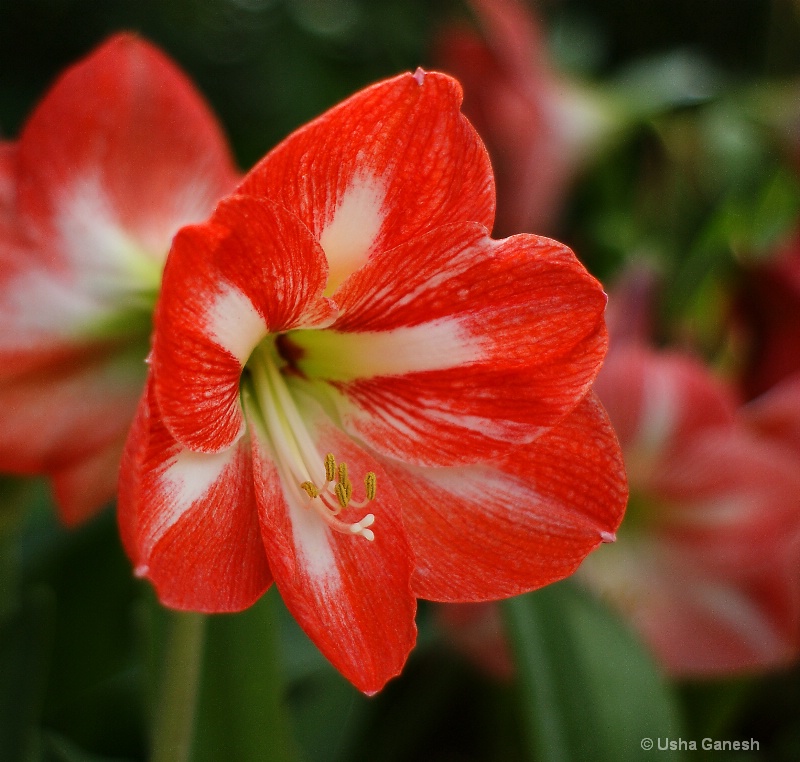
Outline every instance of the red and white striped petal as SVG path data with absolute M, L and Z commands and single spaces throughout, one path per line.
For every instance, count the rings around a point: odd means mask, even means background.
M 416 603 L 410 584 L 413 561 L 400 514 L 400 498 L 382 468 L 350 439 L 326 420 L 311 402 L 306 408 L 308 428 L 322 456 L 333 452 L 338 462 L 346 461 L 353 481 L 370 470 L 377 474 L 377 497 L 364 508 L 347 507 L 337 518 L 346 524 L 360 521 L 368 512 L 374 514 L 374 540 L 333 530 L 319 514 L 306 493 L 286 476 L 286 471 L 275 458 L 269 437 L 258 422 L 252 423 L 255 481 L 264 541 L 276 583 L 289 610 L 325 656 L 348 679 L 365 693 L 373 694 L 401 670 L 416 639 L 414 619 Z M 364 490 L 356 485 L 354 499 L 360 499 Z
M 118 439 L 100 450 L 50 474 L 59 517 L 68 526 L 76 526 L 92 517 L 112 501 L 116 494 L 119 477 L 120 462 L 127 434 L 127 428 Z
M 64 270 L 83 272 L 83 277 L 98 277 L 99 271 L 113 276 L 127 253 L 125 247 L 133 245 L 161 264 L 174 234 L 182 225 L 204 219 L 222 195 L 232 190 L 238 178 L 224 137 L 211 111 L 186 77 L 166 56 L 144 41 L 130 34 L 116 35 L 63 74 L 37 108 L 22 131 L 18 147 L 18 209 L 21 222 L 38 235 L 43 246 L 40 252 L 43 261 L 56 260 Z
M 439 601 L 461 602 L 497 599 L 523 593 L 566 577 L 602 542 L 612 541 L 622 518 L 627 498 L 627 486 L 619 447 L 602 407 L 590 394 L 563 422 L 531 444 L 518 448 L 505 461 L 454 468 L 416 468 L 388 462 L 383 465 L 404 499 L 404 519 L 417 562 L 413 583 L 416 596 Z
M 598 377 L 594 388 L 607 410 L 627 456 L 626 464 L 631 481 L 641 488 L 658 466 L 659 462 L 671 449 L 678 448 L 697 432 L 708 428 L 731 425 L 735 414 L 735 401 L 730 391 L 714 378 L 702 364 L 685 355 L 656 352 L 645 347 L 634 344 L 612 349 Z
M 134 348 L 124 352 L 107 351 L 94 354 L 87 352 L 55 362 L 48 367 L 25 373 L 0 378 L 0 470 L 19 473 L 51 472 L 69 466 L 122 438 L 134 413 L 145 375 L 145 367 Z
M 743 564 L 737 579 L 711 571 L 698 554 L 676 552 L 679 548 L 653 536 L 624 534 L 620 541 L 593 554 L 580 569 L 579 576 L 600 596 L 620 610 L 638 630 L 671 675 L 685 677 L 723 676 L 777 667 L 788 663 L 796 656 L 800 639 L 800 599 L 798 583 L 798 557 L 774 554 L 756 570 Z
M 476 132 L 459 111 L 463 94 L 457 82 L 441 73 L 404 74 L 364 89 L 289 136 L 246 175 L 239 191 L 275 200 L 298 215 L 320 241 L 330 264 L 329 293 L 374 254 L 398 245 L 440 225 L 460 221 L 476 221 L 491 229 L 494 215 L 494 184 L 488 156 Z
M 698 564 L 729 580 L 736 580 L 741 573 L 750 575 L 800 547 L 800 470 L 796 451 L 780 442 L 763 439 L 738 426 L 728 426 L 698 432 L 676 452 L 663 459 L 646 487 L 655 504 L 648 515 L 651 531 L 670 545 L 680 548 L 680 554 L 698 559 Z
M 667 589 L 654 588 L 650 605 L 654 613 L 642 622 L 642 631 L 671 675 L 696 678 L 758 672 L 789 665 L 797 658 L 800 635 L 800 580 L 797 572 L 798 558 L 791 560 L 773 558 L 771 579 L 758 575 L 748 583 L 732 585 L 725 579 L 691 578 L 691 569 L 685 569 L 683 574 L 673 566 L 661 582 Z
M 16 238 L 0 255 L 0 357 L 2 361 L 1 375 L 8 376 L 47 368 L 70 359 L 79 364 L 85 354 L 106 352 L 116 344 L 139 342 L 144 347 L 150 330 L 152 293 L 149 303 L 142 300 L 140 295 L 130 301 L 122 291 L 108 290 L 103 299 L 97 299 L 75 279 L 38 262 L 39 251 Z
M 221 202 L 208 223 L 182 229 L 175 239 L 163 277 L 161 296 L 157 312 L 154 357 L 155 390 L 163 418 L 172 435 L 186 446 L 198 452 L 217 452 L 232 445 L 246 428 L 239 400 L 240 373 L 255 346 L 269 333 L 330 323 L 336 315 L 334 305 L 322 295 L 328 271 L 323 252 L 308 230 L 295 216 L 270 201 L 235 195 Z
M 260 534 L 253 482 L 249 441 L 243 439 L 227 450 L 211 455 L 195 453 L 180 447 L 160 421 L 149 386 L 142 400 L 124 453 L 119 499 L 119 520 L 123 542 L 135 566 L 136 575 L 151 580 L 162 603 L 172 608 L 205 612 L 225 612 L 242 610 L 253 604 L 269 586 L 272 580 Z
M 334 296 L 342 314 L 329 330 L 302 333 L 289 338 L 299 348 L 298 368 L 311 378 L 329 381 L 338 393 L 333 395 L 346 428 L 385 455 L 421 465 L 453 465 L 496 457 L 512 443 L 526 443 L 567 414 L 586 393 L 599 368 L 607 345 L 603 319 L 606 295 L 566 246 L 529 234 L 494 242 L 479 224 L 445 226 L 373 259 L 344 283 Z

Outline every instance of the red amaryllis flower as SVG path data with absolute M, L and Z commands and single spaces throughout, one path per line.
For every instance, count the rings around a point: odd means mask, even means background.
M 72 524 L 93 513 L 114 495 L 121 450 L 144 383 L 152 313 L 164 262 L 174 233 L 184 224 L 206 218 L 219 196 L 233 189 L 238 179 L 222 134 L 209 110 L 181 72 L 157 50 L 131 35 L 118 35 L 63 74 L 30 117 L 17 142 L 0 145 L 0 470 L 19 473 L 46 473 L 52 477 L 63 520 Z
M 150 381 L 126 450 L 120 492 L 120 520 L 124 542 L 140 576 L 150 578 L 162 602 L 171 607 L 213 612 L 247 608 L 274 579 L 289 609 L 331 662 L 364 692 L 374 692 L 400 670 L 415 640 L 415 598 L 468 602 L 514 595 L 570 574 L 589 551 L 614 535 L 627 493 L 618 445 L 602 409 L 588 390 L 605 353 L 604 293 L 566 247 L 529 234 L 495 242 L 488 235 L 494 212 L 493 180 L 485 149 L 460 110 L 461 88 L 447 76 L 419 71 L 371 86 L 290 136 L 262 160 L 205 224 L 186 227 L 177 235 L 167 262 L 156 318 Z
M 465 27 L 453 26 L 443 31 L 437 42 L 435 57 L 442 68 L 458 77 L 465 90 L 465 112 L 486 140 L 497 174 L 499 208 L 496 232 L 502 235 L 529 230 L 550 230 L 556 221 L 571 180 L 580 165 L 609 130 L 613 117 L 609 107 L 602 105 L 598 95 L 591 95 L 557 73 L 549 58 L 541 28 L 528 7 L 516 0 L 469 0 L 482 30 L 482 36 Z
M 788 431 L 785 402 L 780 400 L 759 410 L 760 429 L 755 424 L 756 412 L 738 410 L 734 396 L 697 361 L 675 353 L 659 353 L 634 344 L 613 349 L 594 387 L 606 406 L 621 440 L 631 487 L 629 510 L 616 545 L 590 557 L 580 570 L 584 580 L 628 616 L 672 674 L 683 676 L 712 676 L 782 666 L 797 656 L 800 645 L 800 477 L 796 451 L 773 433 Z

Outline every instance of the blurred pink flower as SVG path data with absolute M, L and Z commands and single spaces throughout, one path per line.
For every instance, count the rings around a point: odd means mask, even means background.
M 585 582 L 629 618 L 672 675 L 699 677 L 758 670 L 784 665 L 796 657 L 800 648 L 800 471 L 797 452 L 791 444 L 800 426 L 799 386 L 773 392 L 774 396 L 738 409 L 736 397 L 697 360 L 674 352 L 657 352 L 636 341 L 616 344 L 594 386 L 613 422 L 623 448 L 631 490 L 627 516 L 615 545 L 603 548 L 581 566 L 580 575 Z
M 182 225 L 204 218 L 238 179 L 226 141 L 211 111 L 183 73 L 164 54 L 132 34 L 114 36 L 85 58 L 65 71 L 35 109 L 15 142 L 0 143 L 0 471 L 21 474 L 46 474 L 51 478 L 61 518 L 70 525 L 88 518 L 113 497 L 124 441 L 144 385 L 152 313 L 170 240 Z
M 438 65 L 458 78 L 464 89 L 464 110 L 486 142 L 496 174 L 498 205 L 495 234 L 506 235 L 522 231 L 549 232 L 556 222 L 572 179 L 578 168 L 608 131 L 612 121 L 609 105 L 558 74 L 551 64 L 540 25 L 526 6 L 516 0 L 470 0 L 482 31 L 482 36 L 466 26 L 448 28 L 440 35 L 435 53 Z
M 743 408 L 744 417 L 750 428 L 791 449 L 800 457 L 800 372 L 785 379 L 779 384 Z

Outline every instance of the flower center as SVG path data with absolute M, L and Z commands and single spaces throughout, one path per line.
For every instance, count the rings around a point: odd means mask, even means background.
M 370 528 L 375 520 L 374 514 L 368 513 L 357 522 L 344 522 L 339 516 L 346 508 L 362 508 L 376 496 L 376 475 L 369 471 L 364 478 L 365 499 L 360 501 L 353 500 L 353 485 L 349 477 L 347 463 L 337 463 L 333 454 L 329 453 L 323 458 L 316 447 L 284 378 L 276 363 L 277 357 L 270 342 L 265 342 L 253 352 L 247 366 L 252 371 L 254 392 L 262 414 L 262 419 L 273 447 L 280 476 L 286 484 L 295 485 L 305 496 L 308 507 L 316 512 L 332 530 L 345 534 L 360 536 L 370 541 L 374 540 L 374 533 Z

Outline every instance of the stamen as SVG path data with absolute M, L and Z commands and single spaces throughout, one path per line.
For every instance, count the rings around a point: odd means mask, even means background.
M 332 453 L 328 453 L 325 457 L 325 462 L 324 460 L 326 479 L 328 482 L 332 482 L 336 477 L 336 464 L 334 456 Z
M 369 528 L 374 522 L 374 514 L 368 514 L 357 523 L 347 523 L 336 517 L 346 508 L 357 508 L 363 505 L 351 502 L 353 486 L 349 478 L 346 462 L 337 465 L 332 452 L 321 458 L 281 374 L 268 352 L 258 353 L 251 367 L 254 385 L 266 426 L 276 453 L 276 461 L 283 478 L 298 485 L 309 497 L 309 504 L 331 529 L 344 534 L 361 536 L 370 541 L 374 540 L 374 534 Z M 322 473 L 318 469 L 319 460 L 323 460 L 325 481 L 318 487 Z M 374 495 L 374 486 L 366 489 Z M 316 479 L 312 474 L 320 474 Z
M 347 465 L 344 461 L 337 465 L 333 454 L 329 453 L 325 458 L 326 483 L 319 489 L 312 481 L 305 481 L 299 485 L 310 497 L 315 509 L 332 529 L 341 532 L 360 536 L 370 541 L 374 541 L 374 534 L 370 528 L 376 519 L 372 513 L 366 515 L 358 522 L 348 524 L 336 518 L 346 507 L 356 508 L 363 507 L 369 501 L 374 499 L 376 494 L 376 476 L 374 472 L 368 472 L 364 479 L 366 494 L 366 499 L 358 502 L 352 501 L 353 485 L 349 478 Z M 335 475 L 337 480 L 331 491 L 336 498 L 337 503 L 332 503 L 329 490 L 331 490 L 330 483 Z
M 342 484 L 346 484 L 349 482 L 347 465 L 345 462 L 341 462 L 338 467 L 338 482 Z
M 375 499 L 377 486 L 376 481 L 376 477 L 375 473 L 370 471 L 365 476 L 364 483 L 365 481 L 366 498 L 370 501 Z
M 315 485 L 310 481 L 306 481 L 299 486 L 308 494 L 310 498 L 314 499 L 319 496 L 319 491 Z
M 338 500 L 340 505 L 343 509 L 347 507 L 352 495 L 352 483 L 348 481 L 349 482 L 340 482 L 335 485 L 334 492 Z

